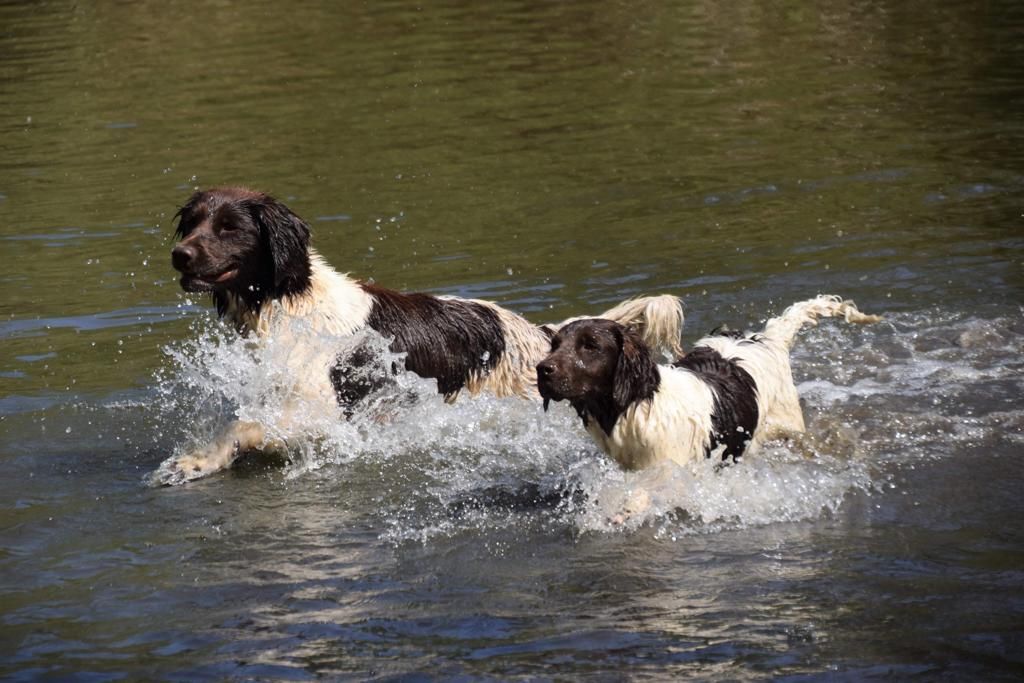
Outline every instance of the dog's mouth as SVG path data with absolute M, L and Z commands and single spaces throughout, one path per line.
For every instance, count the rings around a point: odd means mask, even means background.
M 542 378 L 538 380 L 538 390 L 543 400 L 543 408 L 545 412 L 548 410 L 550 401 L 560 402 L 566 398 L 559 390 L 555 388 L 553 381 Z
M 180 280 L 180 284 L 183 290 L 187 292 L 207 292 L 226 287 L 229 284 L 236 278 L 239 272 L 237 268 L 233 268 L 216 275 L 209 276 L 209 275 L 200 276 L 192 273 L 184 273 Z

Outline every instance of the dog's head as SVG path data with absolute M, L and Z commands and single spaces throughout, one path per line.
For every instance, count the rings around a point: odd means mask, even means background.
M 172 265 L 182 274 L 180 282 L 183 289 L 190 292 L 211 292 L 218 301 L 229 292 L 250 303 L 300 293 L 309 287 L 310 267 L 309 248 L 310 232 L 308 225 L 281 203 L 265 194 L 241 188 L 216 188 L 195 193 L 175 215 L 178 220 L 176 233 L 180 240 L 172 250 Z
M 538 387 L 546 409 L 550 400 L 568 400 L 586 421 L 589 415 L 597 420 L 608 434 L 620 414 L 633 403 L 652 398 L 660 383 L 660 377 L 649 350 L 636 331 L 606 319 L 584 319 L 567 324 L 552 337 L 550 354 L 537 365 Z

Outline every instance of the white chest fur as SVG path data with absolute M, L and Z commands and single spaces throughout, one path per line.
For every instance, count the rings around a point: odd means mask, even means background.
M 704 456 L 712 431 L 711 417 L 714 407 L 714 394 L 707 384 L 688 371 L 661 365 L 659 371 L 661 382 L 658 390 L 650 400 L 632 404 L 617 420 L 610 434 L 606 434 L 592 418 L 588 424 L 588 430 L 599 446 L 625 469 L 634 470 L 646 468 L 665 458 L 682 465 Z

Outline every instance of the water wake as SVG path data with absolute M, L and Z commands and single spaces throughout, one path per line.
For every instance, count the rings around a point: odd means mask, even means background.
M 808 421 L 809 433 L 791 442 L 770 444 L 738 465 L 719 468 L 709 461 L 657 472 L 619 472 L 592 444 L 569 407 L 559 406 L 545 415 L 537 401 L 461 396 L 453 406 L 443 402 L 433 381 L 400 372 L 366 400 L 349 420 L 334 406 L 316 400 L 301 406 L 300 376 L 286 344 L 254 344 L 212 323 L 194 338 L 165 350 L 172 364 L 160 376 L 155 411 L 192 428 L 180 448 L 191 448 L 209 438 L 226 419 L 255 420 L 271 426 L 272 435 L 288 439 L 291 461 L 284 476 L 299 481 L 317 471 L 319 476 L 347 477 L 348 505 L 369 507 L 384 521 L 384 537 L 396 543 L 464 533 L 466 530 L 541 524 L 578 532 L 654 527 L 660 535 L 694 534 L 807 519 L 835 513 L 852 492 L 870 492 L 886 485 L 883 465 L 941 456 L 948 441 L 991 438 L 993 427 L 1004 426 L 1002 438 L 1021 440 L 1021 320 L 1002 317 L 991 321 L 938 313 L 898 314 L 884 324 L 861 328 L 825 326 L 806 333 L 795 352 L 793 364 Z M 386 339 L 363 337 L 317 341 L 344 354 L 371 343 L 375 351 L 401 367 L 402 358 L 386 350 Z M 273 427 L 298 398 L 308 438 L 273 433 Z M 646 496 L 643 512 L 623 516 L 637 495 Z M 983 406 L 976 402 L 982 384 L 991 398 Z

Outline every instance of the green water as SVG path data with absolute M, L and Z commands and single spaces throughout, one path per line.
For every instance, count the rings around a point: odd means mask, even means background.
M 1016 2 L 552 3 L 273 3 L 3 3 L 0 9 L 0 456 L 0 676 L 110 678 L 363 678 L 421 672 L 436 678 L 694 677 L 1013 678 L 1021 673 L 1021 533 L 1005 523 L 1021 515 L 1020 417 L 1024 232 L 1024 11 Z M 181 293 L 169 263 L 174 213 L 196 187 L 238 183 L 275 194 L 312 224 L 315 245 L 337 269 L 390 287 L 489 298 L 543 322 L 592 311 L 639 293 L 672 292 L 686 301 L 688 340 L 719 324 L 752 325 L 793 301 L 823 292 L 843 294 L 894 322 L 876 330 L 823 329 L 812 334 L 794 362 L 813 428 L 855 431 L 869 472 L 846 488 L 843 465 L 828 466 L 819 481 L 802 465 L 772 463 L 797 482 L 838 486 L 839 508 L 794 515 L 768 507 L 721 530 L 658 521 L 632 533 L 594 532 L 572 514 L 494 512 L 452 523 L 444 506 L 465 493 L 469 469 L 512 484 L 598 460 L 566 415 L 563 436 L 548 434 L 545 418 L 520 405 L 460 405 L 420 450 L 400 424 L 382 447 L 344 449 L 313 470 L 247 469 L 174 491 L 145 489 L 140 479 L 180 444 L 194 415 L 159 390 L 177 370 L 164 352 L 209 327 L 207 301 Z M 530 428 L 494 428 L 502 415 Z

